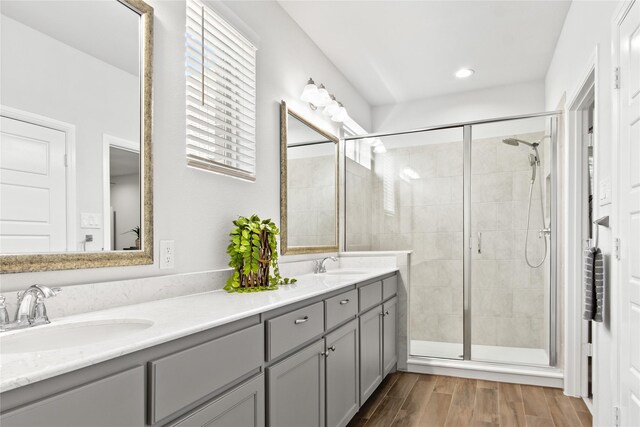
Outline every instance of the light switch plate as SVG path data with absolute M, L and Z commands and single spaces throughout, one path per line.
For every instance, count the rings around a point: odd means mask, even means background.
M 607 205 L 612 203 L 612 189 L 611 178 L 607 177 L 599 181 L 598 197 L 599 205 L 602 206 Z
M 160 269 L 170 269 L 175 267 L 175 261 L 174 244 L 174 240 L 160 240 Z
M 99 213 L 81 213 L 81 223 L 80 227 L 86 229 L 102 229 L 102 215 Z

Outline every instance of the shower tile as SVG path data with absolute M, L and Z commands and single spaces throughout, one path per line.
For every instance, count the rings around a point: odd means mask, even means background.
M 513 175 L 513 200 L 528 200 L 529 191 L 530 187 L 531 175 L 531 170 L 516 172 Z M 539 167 L 538 169 L 536 182 L 533 187 L 533 193 L 532 200 L 540 200 L 540 185 L 538 181 L 541 176 L 541 172 Z
M 490 174 L 474 175 L 471 181 L 472 202 L 487 202 L 508 201 L 512 200 L 513 194 L 513 181 L 512 174 L 508 173 L 492 173 Z
M 454 343 L 462 343 L 463 337 L 463 319 L 462 315 L 440 315 L 438 324 L 439 330 L 439 341 Z
M 445 286 L 462 289 L 463 283 L 463 264 L 462 260 L 442 260 L 440 261 L 435 261 L 437 272 L 438 282 Z
M 454 231 L 463 231 L 463 204 L 452 204 L 450 205 L 442 205 L 437 207 L 437 231 L 441 232 Z
M 519 289 L 515 289 L 513 292 L 513 312 L 515 317 L 535 317 L 543 314 L 544 300 L 543 302 L 544 294 L 543 290 Z
M 474 315 L 485 316 L 511 316 L 513 312 L 513 292 L 507 289 L 491 288 L 487 288 L 480 292 L 474 292 L 472 298 L 472 308 Z
M 414 307 L 412 305 L 410 327 L 410 336 L 412 340 L 438 341 L 439 337 L 439 329 L 438 325 L 439 321 L 438 315 L 426 312 L 423 308 L 418 306 Z
M 452 291 L 450 288 L 442 287 L 417 287 L 412 290 L 411 298 L 417 305 L 419 307 L 431 313 L 452 313 L 453 308 L 452 305 Z
M 547 281 L 548 273 L 547 264 L 547 260 L 543 265 L 537 268 L 529 268 L 529 280 L 528 284 L 529 288 L 538 289 L 544 289 Z
M 529 170 L 528 150 L 521 146 L 516 147 L 500 143 L 497 146 L 497 169 L 500 171 L 524 171 Z M 521 139 L 527 139 L 520 136 Z
M 423 205 L 439 205 L 451 203 L 452 193 L 452 185 L 454 180 L 453 177 L 448 177 L 444 178 L 438 178 L 424 182 L 423 190 Z
M 417 206 L 412 209 L 413 228 L 413 232 L 421 233 L 424 232 L 433 232 L 437 231 L 437 220 L 438 206 Z
M 472 223 L 471 228 L 472 232 L 488 230 L 497 230 L 497 203 L 473 203 L 471 210 L 471 219 Z
M 411 147 L 410 152 L 410 167 L 419 174 L 422 179 L 437 177 L 437 163 L 438 147 L 431 145 L 425 145 L 427 146 Z
M 514 229 L 515 216 L 514 209 L 514 202 L 509 201 L 507 202 L 500 202 L 496 203 L 496 209 L 497 213 L 496 220 L 496 229 L 501 230 L 509 230 Z
M 497 262 L 494 260 L 472 260 L 472 271 L 471 275 L 473 288 L 484 288 L 497 287 L 501 286 L 498 280 Z
M 497 155 L 496 144 L 493 139 L 485 139 L 483 140 L 476 140 L 472 141 L 472 175 L 492 173 L 497 172 Z
M 450 178 L 451 188 L 451 203 L 462 203 L 464 198 L 463 175 L 458 175 L 460 176 L 455 176 Z
M 513 231 L 508 230 L 506 231 L 486 231 L 481 233 L 481 253 L 477 253 L 478 243 L 478 238 L 476 235 L 472 235 L 472 259 L 510 259 L 514 257 L 513 251 L 514 241 L 514 235 Z
M 540 348 L 539 339 L 536 338 L 536 335 L 532 333 L 530 319 L 526 318 L 504 317 L 496 318 L 496 341 L 499 346 L 519 347 L 530 348 Z
M 527 216 L 529 208 L 528 200 L 513 201 L 514 217 L 514 223 L 513 225 L 514 229 L 525 229 L 527 224 Z M 542 213 L 540 207 L 540 200 L 533 200 L 531 208 L 530 229 L 542 229 Z
M 437 176 L 444 177 L 462 175 L 463 171 L 463 159 L 462 142 L 451 142 L 453 143 L 441 144 L 437 152 Z
M 463 232 L 455 232 L 450 236 L 451 240 L 449 241 L 450 245 L 450 249 L 449 258 L 455 260 L 462 260 L 463 258 L 464 247 L 463 240 Z
M 472 343 L 475 345 L 496 345 L 496 318 L 492 316 L 474 316 L 472 322 Z
M 523 260 L 514 259 L 514 260 L 497 260 L 496 281 L 497 285 L 501 287 L 507 288 L 520 289 L 528 287 L 529 268 Z
M 412 265 L 411 270 L 411 286 L 432 287 L 441 285 L 440 276 L 440 270 L 439 265 L 440 261 L 424 261 Z

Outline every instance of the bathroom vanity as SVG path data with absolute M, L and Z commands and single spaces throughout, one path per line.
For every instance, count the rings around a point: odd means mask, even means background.
M 36 350 L 12 353 L 12 340 L 19 332 L 0 338 L 2 353 L 1 423 L 4 427 L 23 426 L 161 426 L 345 426 L 397 363 L 397 270 L 390 268 L 355 271 L 338 270 L 322 275 L 301 275 L 296 285 L 282 286 L 278 291 L 249 294 L 229 294 L 217 291 L 129 306 L 61 319 L 59 323 L 78 324 L 102 327 L 115 318 L 127 325 L 147 319 L 149 323 L 123 336 L 68 348 Z M 43 335 L 61 326 L 55 321 L 50 325 L 40 327 Z

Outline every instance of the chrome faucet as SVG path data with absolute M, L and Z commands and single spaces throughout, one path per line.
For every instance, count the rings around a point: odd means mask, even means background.
M 44 302 L 44 299 L 55 296 L 62 291 L 60 288 L 52 288 L 42 285 L 32 285 L 24 291 L 18 292 L 17 307 L 16 313 L 14 321 L 8 322 L 8 316 L 0 315 L 0 331 L 20 329 L 50 323 Z M 1 304 L 4 305 L 4 297 Z
M 331 257 L 326 257 L 322 259 L 314 261 L 314 274 L 319 274 L 326 273 L 326 261 L 330 259 L 331 260 L 337 262 L 338 260 L 339 259 L 333 256 L 329 256 Z

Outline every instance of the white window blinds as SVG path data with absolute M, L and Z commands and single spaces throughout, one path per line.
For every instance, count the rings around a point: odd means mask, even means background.
M 256 48 L 229 24 L 198 0 L 187 0 L 186 27 L 186 147 L 187 163 L 191 166 L 248 180 L 255 181 L 256 160 L 255 137 L 256 69 Z

